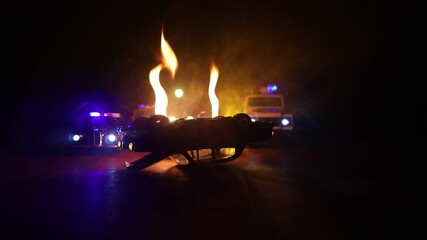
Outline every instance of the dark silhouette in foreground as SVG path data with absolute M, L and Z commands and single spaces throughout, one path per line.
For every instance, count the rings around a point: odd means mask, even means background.
M 176 161 L 179 165 L 192 165 L 198 160 L 208 160 L 208 162 L 223 163 L 234 160 L 240 156 L 247 144 L 263 141 L 272 137 L 272 125 L 260 121 L 252 122 L 250 117 L 246 114 L 240 113 L 230 117 L 202 118 L 189 120 L 181 119 L 171 122 L 166 116 L 160 115 L 155 115 L 149 118 L 143 117 L 135 119 L 126 132 L 123 142 L 124 147 L 136 152 L 150 152 L 149 154 L 133 162 L 125 162 L 127 169 L 139 170 L 147 167 L 163 159 L 169 157 Z

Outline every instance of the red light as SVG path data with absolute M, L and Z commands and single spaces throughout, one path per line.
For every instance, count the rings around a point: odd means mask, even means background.
M 121 114 L 119 113 L 104 113 L 103 116 L 107 117 L 120 118 L 121 116 Z

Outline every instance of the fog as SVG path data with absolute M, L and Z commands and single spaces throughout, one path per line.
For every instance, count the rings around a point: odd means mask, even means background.
M 9 10 L 4 21 L 6 34 L 3 39 L 4 65 L 3 79 L 9 84 L 5 86 L 5 109 L 12 117 L 8 123 L 17 128 L 30 124 L 27 128 L 41 130 L 50 124 L 63 127 L 65 122 L 72 121 L 74 112 L 89 109 L 92 103 L 107 111 L 119 111 L 128 116 L 139 103 L 154 104 L 154 96 L 148 77 L 149 71 L 159 63 L 161 30 L 177 56 L 179 65 L 174 79 L 166 72 L 162 72 L 161 82 L 169 93 L 170 111 L 180 110 L 182 114 L 194 114 L 209 108 L 208 90 L 210 65 L 213 61 L 220 68 L 216 92 L 220 102 L 220 114 L 228 115 L 239 111 L 241 100 L 256 87 L 268 83 L 276 83 L 284 96 L 288 110 L 303 122 L 318 126 L 333 128 L 340 133 L 342 127 L 354 133 L 372 124 L 358 122 L 369 114 L 375 123 L 382 122 L 383 116 L 390 113 L 391 109 L 383 106 L 399 104 L 394 93 L 402 73 L 398 69 L 403 60 L 404 50 L 402 43 L 408 22 L 408 13 L 402 3 L 388 3 L 387 8 L 379 1 L 357 2 L 352 3 L 336 1 L 297 3 L 290 1 L 226 1 L 203 2 L 177 1 L 146 1 L 119 4 L 103 2 L 87 4 L 72 4 L 66 8 L 53 2 L 36 3 L 28 2 L 20 4 L 10 3 L 4 7 Z M 182 87 L 185 93 L 184 99 L 175 99 L 171 92 L 177 87 Z M 383 128 L 393 127 L 396 123 L 387 123 Z

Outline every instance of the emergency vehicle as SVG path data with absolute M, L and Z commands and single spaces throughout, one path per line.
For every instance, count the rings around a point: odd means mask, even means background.
M 265 87 L 258 88 L 256 92 L 252 94 L 245 96 L 243 105 L 243 112 L 249 115 L 252 121 L 260 121 L 269 123 L 273 125 L 273 131 L 289 131 L 293 130 L 293 114 L 286 111 L 285 105 L 285 101 L 283 95 L 276 93 L 277 87 L 276 85 L 269 85 Z

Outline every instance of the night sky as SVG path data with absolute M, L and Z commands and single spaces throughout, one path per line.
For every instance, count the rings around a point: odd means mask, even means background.
M 327 129 L 341 137 L 358 140 L 371 136 L 392 136 L 389 130 L 399 125 L 403 117 L 387 120 L 387 116 L 395 114 L 403 107 L 399 98 L 400 84 L 407 75 L 408 63 L 407 42 L 410 14 L 406 5 L 398 2 L 364 1 L 203 1 L 176 1 L 136 1 L 131 3 L 102 1 L 62 2 L 28 1 L 12 3 L 3 6 L 2 23 L 3 27 L 2 48 L 3 67 L 2 76 L 4 109 L 8 111 L 10 131 L 13 140 L 19 140 L 18 135 L 27 130 L 41 132 L 46 129 L 64 129 L 77 111 L 90 108 L 94 102 L 103 109 L 128 114 L 140 103 L 152 104 L 155 100 L 148 79 L 148 72 L 159 63 L 161 29 L 177 56 L 179 66 L 174 81 L 165 73 L 164 86 L 168 91 L 178 86 L 184 88 L 189 97 L 183 105 L 193 112 L 204 110 L 208 103 L 207 92 L 210 65 L 213 60 L 220 70 L 217 93 L 221 103 L 220 111 L 237 102 L 254 87 L 268 83 L 276 83 L 286 99 L 288 109 L 304 127 Z

